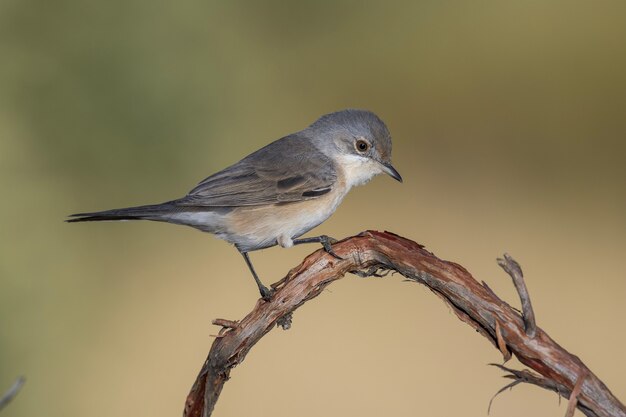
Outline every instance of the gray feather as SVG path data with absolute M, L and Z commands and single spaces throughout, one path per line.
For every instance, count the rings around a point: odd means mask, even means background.
M 172 201 L 161 204 L 147 205 L 101 211 L 95 212 L 79 213 L 70 215 L 71 219 L 65 220 L 68 222 L 101 221 L 126 220 L 143 220 L 141 219 L 157 220 L 170 213 L 177 210 L 176 205 L 176 201 Z
M 315 198 L 330 191 L 338 178 L 332 161 L 312 144 L 308 138 L 294 134 L 278 140 L 253 153 L 237 163 L 205 179 L 196 186 L 187 196 L 175 203 L 180 206 L 225 207 L 251 206 L 301 201 Z

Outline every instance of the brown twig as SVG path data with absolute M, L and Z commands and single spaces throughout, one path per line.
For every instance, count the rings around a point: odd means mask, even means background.
M 25 382 L 25 378 L 20 376 L 13 384 L 0 398 L 0 411 L 10 402 L 11 402 L 21 389 Z
M 532 339 L 536 333 L 536 324 L 534 312 L 530 299 L 529 293 L 525 283 L 520 265 L 509 255 L 505 253 L 503 258 L 498 258 L 497 263 L 509 274 L 512 279 L 521 301 L 522 307 L 522 315 L 525 325 L 526 334 Z
M 491 363 L 490 365 L 509 373 L 502 377 L 509 379 L 513 379 L 512 383 L 508 384 L 499 390 L 490 400 L 488 408 L 488 414 L 490 410 L 494 399 L 508 388 L 512 388 L 520 383 L 528 383 L 556 392 L 559 396 L 559 404 L 561 396 L 566 397 L 570 396 L 571 390 L 564 386 L 558 384 L 552 380 L 541 376 L 528 370 L 517 370 L 506 367 L 500 364 Z M 597 414 L 589 413 L 589 409 L 582 412 L 591 417 Z
M 511 359 L 512 355 L 510 351 L 507 348 L 506 343 L 502 334 L 501 327 L 498 320 L 496 318 L 495 325 L 496 340 L 499 350 L 500 348 L 501 354 L 502 352 L 504 362 L 506 362 Z
M 569 397 L 568 405 L 565 417 L 573 417 L 575 409 L 576 409 L 578 401 L 578 397 L 580 394 L 584 381 L 586 377 L 586 373 L 584 371 L 579 377 L 577 382 Z
M 541 329 L 535 326 L 529 297 L 524 285 L 520 295 L 526 323 L 518 312 L 473 278 L 467 270 L 455 263 L 441 260 L 417 243 L 388 232 L 369 231 L 333 244 L 333 251 L 344 259 L 337 259 L 321 250 L 310 255 L 284 278 L 269 302 L 259 300 L 252 311 L 243 319 L 214 341 L 207 358 L 187 398 L 184 415 L 188 417 L 206 417 L 210 416 L 233 367 L 242 362 L 249 351 L 262 337 L 304 303 L 320 294 L 327 285 L 353 271 L 361 271 L 361 275 L 375 275 L 380 270 L 397 271 L 409 280 L 423 284 L 448 304 L 457 316 L 484 336 L 500 351 L 503 347 L 536 372 L 513 370 L 497 365 L 511 374 L 506 376 L 519 383 L 524 382 L 553 390 L 565 398 L 577 399 L 575 406 L 589 417 L 626 417 L 626 408 L 594 374 L 576 356 L 569 353 L 552 339 Z M 511 276 L 523 283 L 519 266 L 508 256 L 502 261 Z M 580 392 L 575 396 L 571 395 L 578 384 Z M 533 338 L 528 332 L 535 329 Z

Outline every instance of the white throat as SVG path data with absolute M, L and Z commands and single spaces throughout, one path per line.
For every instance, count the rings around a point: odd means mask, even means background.
M 368 182 L 375 176 L 383 172 L 378 163 L 370 159 L 356 155 L 344 155 L 337 156 L 336 161 L 338 166 L 342 168 L 348 192 L 352 187 L 362 185 Z

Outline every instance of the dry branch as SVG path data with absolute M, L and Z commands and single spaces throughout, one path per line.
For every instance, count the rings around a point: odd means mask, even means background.
M 7 404 L 13 400 L 20 390 L 25 382 L 25 378 L 19 376 L 13 384 L 5 393 L 0 396 L 0 410 L 2 410 Z
M 534 311 L 531 303 L 529 294 L 525 283 L 520 265 L 510 256 L 508 254 L 504 254 L 504 258 L 498 258 L 497 261 L 500 266 L 510 275 L 520 298 L 522 309 L 522 317 L 524 321 L 526 333 L 531 338 L 535 337 L 536 329 L 536 325 Z
M 537 373 L 526 370 L 517 371 L 497 365 L 511 374 L 505 376 L 517 383 L 526 382 L 551 390 L 570 400 L 570 408 L 576 407 L 588 417 L 626 417 L 626 408 L 584 364 L 578 357 L 569 353 L 553 340 L 540 328 L 536 326 L 528 293 L 518 264 L 507 255 L 500 263 L 513 279 L 522 300 L 523 315 L 502 300 L 485 284 L 481 285 L 460 265 L 440 259 L 416 243 L 388 232 L 369 231 L 334 244 L 332 249 L 344 259 L 339 260 L 320 250 L 308 256 L 301 265 L 291 270 L 286 277 L 273 286 L 277 290 L 270 302 L 259 300 L 253 310 L 240 322 L 225 320 L 215 322 L 223 327 L 211 348 L 208 356 L 187 398 L 184 417 L 209 417 L 234 366 L 242 362 L 249 350 L 268 332 L 277 325 L 289 327 L 292 312 L 305 302 L 317 296 L 330 283 L 341 278 L 348 272 L 354 272 L 361 276 L 378 275 L 383 271 L 396 270 L 408 279 L 425 285 L 450 306 L 457 316 L 487 338 L 506 357 L 512 354 Z

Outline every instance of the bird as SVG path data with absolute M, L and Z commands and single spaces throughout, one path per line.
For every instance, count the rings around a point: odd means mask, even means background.
M 402 183 L 402 178 L 391 162 L 392 140 L 386 124 L 374 113 L 367 110 L 347 109 L 323 115 L 303 130 L 285 136 L 263 147 L 230 166 L 204 179 L 183 197 L 163 203 L 73 214 L 65 221 L 75 222 L 133 220 L 149 220 L 189 226 L 211 234 L 232 244 L 242 255 L 264 300 L 270 300 L 273 292 L 261 282 L 248 253 L 278 245 L 284 248 L 307 243 L 320 243 L 327 252 L 340 259 L 331 247 L 337 241 L 327 235 L 300 237 L 330 218 L 352 188 L 367 183 L 376 175 L 384 173 Z

